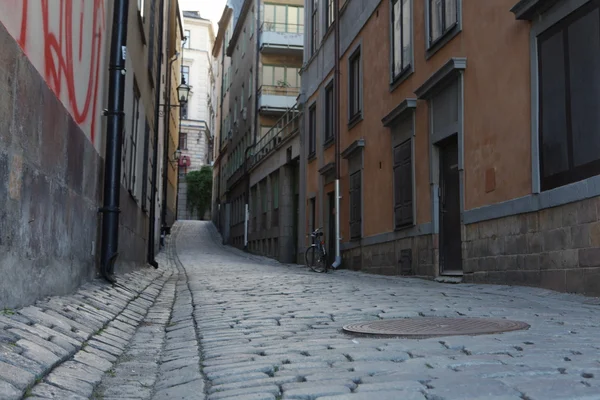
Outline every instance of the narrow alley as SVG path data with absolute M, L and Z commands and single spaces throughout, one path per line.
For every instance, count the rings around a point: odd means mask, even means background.
M 562 399 L 600 399 L 600 362 L 597 335 L 600 308 L 596 299 L 533 288 L 484 285 L 452 285 L 417 279 L 381 276 L 341 270 L 326 274 L 310 273 L 305 267 L 278 264 L 222 245 L 211 222 L 181 221 L 174 226 L 167 253 L 160 254 L 161 268 L 138 271 L 120 278 L 116 288 L 95 280 L 72 296 L 45 299 L 32 306 L 0 316 L 0 398 L 108 399 L 355 399 L 522 399 L 539 400 Z M 342 332 L 342 326 L 359 321 L 428 316 L 506 318 L 530 324 L 529 329 L 499 334 L 411 339 L 356 336 Z

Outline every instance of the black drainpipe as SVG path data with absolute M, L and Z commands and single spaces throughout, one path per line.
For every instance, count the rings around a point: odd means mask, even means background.
M 170 100 L 171 80 L 171 74 L 172 64 L 174 60 L 170 60 L 167 66 L 167 71 L 165 71 L 166 89 L 164 96 L 165 97 L 164 120 L 163 161 L 163 174 L 162 178 L 163 182 L 162 189 L 161 231 L 161 236 L 166 235 L 165 231 L 166 225 L 167 195 L 168 173 L 169 162 L 168 161 L 169 133 Z M 172 4 L 171 0 L 168 0 L 168 13 L 167 34 L 170 35 L 171 31 L 171 10 Z M 165 54 L 169 55 L 169 42 L 170 36 L 167 39 Z M 161 239 L 161 245 L 165 245 L 164 244 Z
M 220 87 L 221 87 L 219 100 L 220 104 L 220 117 L 219 126 L 220 128 L 219 143 L 215 144 L 218 145 L 219 151 L 218 158 L 219 156 L 219 170 L 217 178 L 217 201 L 219 206 L 218 211 L 218 219 L 217 223 L 219 232 L 222 234 L 221 217 L 221 199 L 220 197 L 221 181 L 223 162 L 221 154 L 222 150 L 221 146 L 223 139 L 222 140 L 223 130 L 223 76 L 225 72 L 224 69 L 225 51 L 226 53 L 225 44 L 225 38 L 223 38 L 222 49 L 221 54 L 221 72 Z
M 155 259 L 155 231 L 157 186 L 158 154 L 159 125 L 160 111 L 160 98 L 161 80 L 163 53 L 163 37 L 164 19 L 163 15 L 164 7 L 164 0 L 160 0 L 160 17 L 158 41 L 158 60 L 155 90 L 154 137 L 152 180 L 152 185 L 149 231 L 148 250 L 148 263 L 155 268 L 159 266 Z
M 109 78 L 109 92 L 108 109 L 105 113 L 107 117 L 107 139 L 105 155 L 103 206 L 100 210 L 102 214 L 101 275 L 110 283 L 116 283 L 114 276 L 114 266 L 118 253 L 119 214 L 121 159 L 122 150 L 121 144 L 124 114 L 125 64 L 123 53 L 127 40 L 127 26 L 129 1 L 123 0 L 115 0 L 114 4 L 112 33 L 110 53 Z

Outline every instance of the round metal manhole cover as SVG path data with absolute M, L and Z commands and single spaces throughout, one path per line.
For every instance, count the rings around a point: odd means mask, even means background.
M 344 325 L 343 330 L 349 333 L 355 333 L 369 335 L 391 336 L 409 338 L 423 338 L 443 336 L 470 335 L 477 335 L 490 334 L 527 329 L 531 326 L 523 322 L 500 319 L 474 318 L 454 318 L 432 317 L 422 317 L 420 318 L 406 318 L 373 321 Z

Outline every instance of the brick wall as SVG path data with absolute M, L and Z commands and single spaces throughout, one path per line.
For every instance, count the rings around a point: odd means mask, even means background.
M 595 295 L 600 294 L 600 226 L 598 208 L 600 204 L 600 198 L 594 198 L 548 209 L 537 212 L 482 222 L 465 226 L 465 241 L 463 249 L 465 280 L 471 282 L 531 285 L 566 292 L 573 292 Z

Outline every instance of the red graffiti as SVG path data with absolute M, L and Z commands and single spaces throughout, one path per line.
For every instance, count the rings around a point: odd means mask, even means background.
M 61 98 L 61 93 L 65 88 L 71 115 L 78 124 L 90 121 L 90 138 L 93 144 L 95 137 L 96 121 L 98 114 L 97 104 L 103 42 L 105 27 L 104 0 L 82 0 L 79 15 L 74 15 L 73 0 L 36 0 L 41 2 L 44 73 L 46 82 L 57 97 Z M 28 49 L 27 37 L 28 21 L 28 10 L 31 5 L 31 0 L 22 0 L 22 17 L 20 33 L 18 42 L 26 53 Z M 92 17 L 92 26 L 84 26 L 85 22 L 84 18 L 86 7 L 91 7 Z M 56 13 L 58 8 L 60 14 L 58 27 L 51 25 L 51 11 Z M 76 86 L 81 90 L 82 84 L 85 88 L 85 95 L 77 97 Z M 83 60 L 83 48 L 90 50 L 90 59 Z M 78 31 L 74 24 L 75 20 L 79 22 Z M 74 58 L 74 51 L 77 51 L 77 63 Z M 81 79 L 88 79 L 85 83 Z

